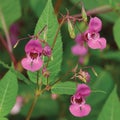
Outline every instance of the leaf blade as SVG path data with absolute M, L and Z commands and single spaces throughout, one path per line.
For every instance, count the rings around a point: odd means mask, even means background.
M 75 82 L 71 82 L 67 81 L 68 82 L 61 82 L 53 86 L 51 90 L 53 92 L 51 93 L 60 94 L 64 94 L 71 95 L 75 93 L 76 87 L 76 83 Z
M 5 75 L 0 82 L 0 94 L 1 92 L 0 97 L 0 116 L 4 116 L 8 114 L 12 108 L 16 100 L 16 97 L 18 88 L 17 79 L 15 75 L 16 74 L 14 74 L 10 71 L 8 71 Z M 11 77 L 11 81 L 10 79 Z

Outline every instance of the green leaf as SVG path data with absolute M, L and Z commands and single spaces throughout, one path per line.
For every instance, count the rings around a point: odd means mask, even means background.
M 98 118 L 98 120 L 119 120 L 120 116 L 120 102 L 117 95 L 116 91 L 116 87 L 115 87 L 109 96 L 106 102 L 105 103 L 103 108 Z
M 15 75 L 16 73 L 17 78 L 23 81 L 27 84 L 30 84 L 29 80 L 21 73 L 13 68 L 13 67 L 8 66 L 7 64 L 0 60 L 0 64 L 7 69 L 10 69 L 12 73 L 13 72 Z
M 113 30 L 115 41 L 119 49 L 120 49 L 120 32 L 119 34 L 120 28 L 120 17 L 115 23 L 113 29 Z
M 0 10 L 2 13 L 4 17 L 6 23 L 8 27 L 19 18 L 20 18 L 21 14 L 21 11 L 20 4 L 19 0 L 0 0 Z M 1 21 L 0 23 L 0 29 L 1 27 Z
M 4 116 L 8 114 L 12 108 L 14 104 L 16 101 L 16 97 L 18 88 L 17 79 L 16 75 L 10 71 L 8 71 L 4 76 L 0 82 L 0 116 Z
M 56 32 L 59 26 L 57 19 L 54 13 L 54 11 L 51 0 L 48 0 L 48 1 L 44 10 L 43 11 L 43 12 L 40 18 L 39 19 L 35 29 L 35 34 L 37 34 L 46 24 L 47 26 L 47 30 L 46 37 L 47 35 L 47 40 L 46 40 L 50 46 L 52 46 L 54 38 L 56 34 Z M 48 71 L 50 71 L 50 73 L 49 82 L 53 82 L 55 79 L 55 78 L 60 70 L 61 66 L 62 58 L 62 43 L 60 33 L 60 31 L 57 37 L 57 40 L 55 44 L 54 48 L 52 52 L 52 56 L 53 60 L 50 61 L 48 67 Z M 44 39 L 44 32 L 42 32 L 42 34 L 40 36 L 41 39 Z M 42 79 L 44 83 L 45 84 L 46 84 L 46 80 L 47 79 L 43 78 Z M 44 61 L 48 60 L 49 59 L 45 59 Z
M 100 112 L 102 108 L 102 105 L 103 107 L 105 101 L 109 95 L 113 88 L 114 82 L 113 84 L 113 80 L 110 74 L 102 69 L 99 70 L 95 69 L 97 71 L 98 75 L 97 79 L 93 79 L 92 81 L 93 83 L 91 85 L 92 92 L 90 96 L 88 98 L 87 104 L 88 103 L 92 106 L 92 110 L 89 116 L 88 117 L 87 116 L 85 120 L 89 119 L 87 118 L 94 120 L 96 120 L 98 115 Z
M 6 118 L 1 118 L 0 116 L 0 120 L 9 120 Z
M 38 72 L 34 72 L 34 75 L 33 72 L 29 71 L 27 71 L 27 74 L 29 78 L 33 83 L 37 83 L 37 78 Z
M 76 83 L 75 82 L 71 82 L 67 81 L 69 82 L 62 82 L 58 83 L 52 87 L 51 91 L 53 92 L 51 93 L 60 94 L 64 94 L 71 95 L 75 93 L 76 89 Z

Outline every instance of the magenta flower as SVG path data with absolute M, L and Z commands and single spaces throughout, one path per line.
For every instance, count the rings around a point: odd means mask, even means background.
M 73 116 L 79 117 L 83 117 L 88 115 L 90 113 L 91 109 L 90 105 L 86 104 L 84 104 L 80 106 L 75 104 L 75 105 L 72 104 L 69 109 Z
M 84 38 L 82 37 L 85 37 L 81 34 L 78 34 L 75 39 L 76 43 L 76 45 L 74 45 L 71 49 L 72 53 L 75 55 L 83 56 L 87 54 L 88 50 L 84 45 Z
M 79 97 L 79 95 L 83 97 L 89 96 L 91 92 L 90 88 L 85 84 L 79 84 L 77 87 L 77 89 L 75 95 L 76 97 L 78 95 Z
M 101 50 L 105 48 L 106 46 L 106 39 L 105 38 L 101 38 L 99 33 L 102 27 L 102 23 L 100 19 L 96 17 L 92 18 L 91 18 L 88 26 L 88 30 L 84 33 L 85 40 L 86 40 L 89 47 L 93 49 L 101 49 Z
M 91 109 L 90 105 L 86 104 L 86 102 L 85 98 L 90 95 L 91 91 L 89 87 L 85 84 L 79 84 L 77 87 L 76 93 L 71 97 L 71 104 L 69 108 L 70 111 L 72 115 L 73 115 L 77 117 L 82 117 L 86 116 L 90 113 Z
M 43 61 L 41 59 L 42 49 L 42 45 L 41 45 L 39 40 L 38 39 L 36 40 L 31 39 L 26 45 L 25 48 L 26 55 L 27 57 L 22 59 L 22 62 L 21 62 L 24 69 L 34 72 L 38 70 L 42 67 L 43 63 Z
M 87 54 L 88 50 L 87 48 L 81 45 L 78 44 L 74 45 L 71 49 L 73 54 L 75 55 L 79 55 L 83 56 Z

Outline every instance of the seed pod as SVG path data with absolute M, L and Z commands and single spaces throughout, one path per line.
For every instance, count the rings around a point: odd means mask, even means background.
M 84 5 L 82 5 L 82 17 L 84 22 L 87 23 L 87 14 L 85 10 Z
M 73 26 L 70 20 L 68 18 L 68 30 L 71 38 L 74 39 L 75 37 L 74 27 Z

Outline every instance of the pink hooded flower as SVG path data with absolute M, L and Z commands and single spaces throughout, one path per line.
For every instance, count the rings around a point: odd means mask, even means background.
M 71 97 L 71 104 L 69 108 L 70 111 L 72 115 L 76 116 L 77 117 L 82 117 L 86 116 L 90 113 L 91 109 L 90 105 L 86 104 L 85 98 L 90 95 L 91 91 L 89 87 L 85 84 L 79 84 L 77 87 L 76 93 Z
M 74 45 L 71 49 L 72 53 L 75 55 L 83 56 L 87 54 L 88 50 L 84 45 L 84 40 L 82 34 L 78 34 L 75 39 L 76 43 L 76 45 Z
M 34 72 L 38 70 L 42 67 L 43 63 L 43 61 L 41 59 L 42 49 L 42 45 L 41 45 L 39 40 L 38 39 L 36 40 L 31 39 L 26 45 L 25 48 L 26 55 L 27 57 L 22 59 L 22 63 L 21 61 L 23 68 L 25 68 L 27 70 Z
M 93 49 L 101 49 L 101 50 L 105 48 L 106 46 L 106 39 L 102 37 L 101 38 L 99 33 L 102 27 L 102 22 L 99 18 L 95 17 L 93 18 L 91 18 L 88 26 L 88 30 L 84 33 L 85 39 L 86 40 L 89 47 Z
M 88 52 L 88 48 L 89 47 L 85 46 L 84 36 L 83 35 L 85 34 L 78 34 L 75 39 L 76 44 L 71 48 L 72 53 L 75 55 L 79 56 L 79 59 L 81 59 L 80 64 L 83 64 L 84 62 L 85 56 Z

